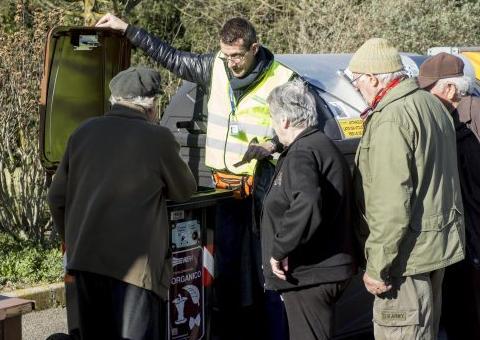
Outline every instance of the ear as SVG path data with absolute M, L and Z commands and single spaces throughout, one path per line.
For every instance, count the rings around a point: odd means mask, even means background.
M 280 121 L 280 124 L 283 129 L 288 129 L 290 125 L 290 121 L 286 117 L 282 117 Z
M 380 82 L 379 81 L 376 77 L 371 74 L 367 74 L 367 75 L 369 79 L 370 84 L 371 84 L 373 88 L 378 87 Z
M 148 121 L 154 122 L 156 120 L 157 116 L 157 111 L 154 106 L 153 108 L 151 108 L 147 109 L 146 113 Z
M 456 86 L 452 84 L 447 84 L 444 91 L 445 91 L 445 95 L 448 100 L 453 101 L 456 99 L 456 95 L 457 89 L 456 91 Z
M 253 55 L 256 55 L 258 52 L 260 48 L 260 44 L 257 42 L 255 43 L 253 43 L 251 47 L 252 52 L 253 50 Z

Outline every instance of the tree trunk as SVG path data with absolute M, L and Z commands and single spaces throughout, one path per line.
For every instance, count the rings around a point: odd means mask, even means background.
M 95 0 L 84 0 L 84 22 L 85 26 L 91 26 L 95 25 L 96 21 L 96 19 L 93 11 L 95 4 Z

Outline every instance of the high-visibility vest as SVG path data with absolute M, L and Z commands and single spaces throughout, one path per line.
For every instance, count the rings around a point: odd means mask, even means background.
M 213 67 L 210 94 L 208 104 L 208 117 L 205 164 L 212 169 L 226 171 L 239 175 L 252 175 L 256 164 L 256 160 L 237 167 L 233 165 L 241 161 L 251 141 L 255 139 L 259 143 L 269 140 L 274 136 L 268 105 L 266 101 L 267 97 L 274 88 L 287 82 L 293 76 L 293 71 L 274 60 L 259 82 L 242 97 L 238 103 L 235 100 L 225 68 L 224 63 L 217 55 Z

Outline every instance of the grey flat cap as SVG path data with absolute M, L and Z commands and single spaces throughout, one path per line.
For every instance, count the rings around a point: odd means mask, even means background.
M 128 98 L 141 97 L 153 97 L 160 93 L 160 88 L 161 78 L 158 72 L 153 69 L 137 66 L 135 67 L 131 67 L 118 73 L 110 82 L 109 86 L 111 93 L 114 97 Z

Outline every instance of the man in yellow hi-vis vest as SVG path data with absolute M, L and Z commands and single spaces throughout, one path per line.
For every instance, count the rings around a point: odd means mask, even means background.
M 215 248 L 215 292 L 219 313 L 215 323 L 221 339 L 287 339 L 283 305 L 273 291 L 263 294 L 263 278 L 260 266 L 260 248 L 256 225 L 260 214 L 263 195 L 273 173 L 273 165 L 268 158 L 278 147 L 271 124 L 270 115 L 266 99 L 273 89 L 294 77 L 293 71 L 277 62 L 270 51 L 258 43 L 255 28 L 247 19 L 235 18 L 226 21 L 220 32 L 220 51 L 216 53 L 198 54 L 178 50 L 142 29 L 130 25 L 108 13 L 96 23 L 98 27 L 107 27 L 122 31 L 134 46 L 139 47 L 164 67 L 183 79 L 197 83 L 209 96 L 205 164 L 212 169 L 217 188 L 235 188 L 240 200 L 230 203 L 224 203 L 218 206 Z M 268 312 L 264 311 L 263 300 L 275 301 L 266 305 Z M 270 324 L 264 315 L 274 319 Z

